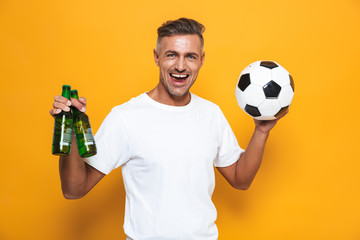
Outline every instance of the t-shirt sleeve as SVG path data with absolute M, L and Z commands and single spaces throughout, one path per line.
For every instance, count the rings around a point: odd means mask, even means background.
M 105 174 L 109 173 L 123 164 L 128 161 L 130 155 L 128 137 L 127 128 L 120 111 L 115 109 L 113 109 L 107 116 L 104 120 L 100 127 L 95 136 L 95 141 L 97 148 L 97 154 L 91 157 L 84 159 L 85 162 L 91 166 Z
M 219 108 L 220 113 L 219 114 L 220 144 L 217 157 L 216 158 L 214 162 L 215 167 L 224 167 L 229 166 L 236 162 L 244 151 L 239 145 L 237 141 L 236 137 L 231 128 L 228 122 L 223 114 Z

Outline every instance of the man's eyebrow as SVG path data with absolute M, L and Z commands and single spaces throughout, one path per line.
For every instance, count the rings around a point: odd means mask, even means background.
M 196 52 L 190 52 L 186 54 L 188 56 L 192 55 L 199 56 Z
M 178 55 L 178 52 L 173 50 L 168 50 L 163 54 L 169 54 L 169 53 Z M 185 54 L 187 55 L 185 56 L 192 56 L 190 55 L 200 56 L 195 52 L 190 52 Z
M 164 53 L 166 54 L 171 53 L 175 54 L 179 54 L 175 51 L 173 50 L 169 50 Z

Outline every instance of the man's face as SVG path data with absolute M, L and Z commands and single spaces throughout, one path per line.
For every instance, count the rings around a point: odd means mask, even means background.
M 154 50 L 154 59 L 160 71 L 160 82 L 165 88 L 170 95 L 179 97 L 187 95 L 190 88 L 196 79 L 204 60 L 204 54 L 202 50 L 200 38 L 199 36 L 194 34 L 195 35 L 178 35 L 163 37 L 159 45 L 158 49 Z

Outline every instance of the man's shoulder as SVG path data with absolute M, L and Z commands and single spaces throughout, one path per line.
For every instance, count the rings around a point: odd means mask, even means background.
M 131 109 L 138 107 L 141 107 L 144 103 L 144 94 L 146 93 L 143 93 L 137 96 L 132 98 L 126 102 L 116 106 L 112 108 L 112 111 L 117 112 L 125 111 Z
M 193 93 L 191 93 L 194 100 L 195 104 L 203 108 L 211 110 L 218 111 L 220 110 L 220 107 L 216 104 L 211 101 L 197 95 Z

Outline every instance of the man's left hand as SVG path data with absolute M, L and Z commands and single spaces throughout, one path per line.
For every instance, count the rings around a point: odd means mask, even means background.
M 268 134 L 272 128 L 276 125 L 277 121 L 284 117 L 289 111 L 288 109 L 282 116 L 276 119 L 272 120 L 258 120 L 254 119 L 255 124 L 257 129 L 266 134 Z

